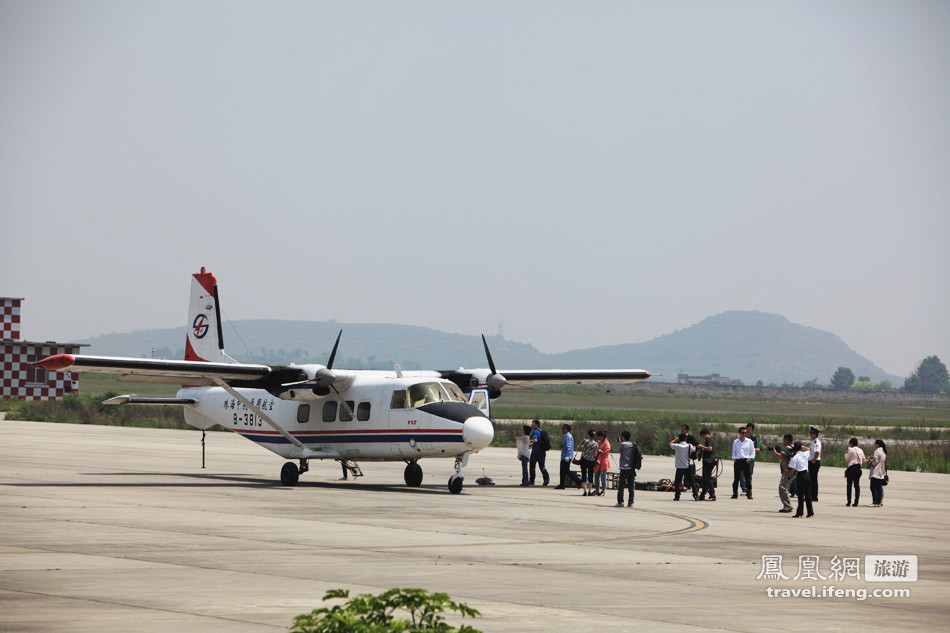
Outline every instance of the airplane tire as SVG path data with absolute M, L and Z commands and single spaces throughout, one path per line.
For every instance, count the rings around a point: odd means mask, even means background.
M 456 474 L 451 476 L 448 483 L 449 492 L 453 494 L 458 494 L 462 491 L 464 478 L 460 475 Z
M 280 477 L 282 485 L 287 486 L 294 486 L 298 483 L 299 475 L 299 470 L 296 464 L 292 462 L 286 462 L 281 469 Z
M 417 487 L 422 484 L 423 476 L 423 471 L 417 462 L 410 462 L 406 467 L 404 474 L 404 479 L 407 486 L 412 487 Z

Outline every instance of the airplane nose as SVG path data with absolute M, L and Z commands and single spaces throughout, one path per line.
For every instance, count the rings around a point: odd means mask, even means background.
M 463 424 L 463 441 L 468 445 L 472 447 L 476 452 L 488 446 L 493 439 L 494 432 L 491 421 L 485 417 L 478 416 L 467 418 Z

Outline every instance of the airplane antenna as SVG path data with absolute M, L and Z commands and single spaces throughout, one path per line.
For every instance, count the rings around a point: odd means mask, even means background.
M 244 346 L 249 358 L 255 363 L 257 363 L 256 359 L 238 330 L 231 319 L 227 315 L 223 308 L 220 308 L 221 312 L 224 316 L 228 323 L 239 339 Z

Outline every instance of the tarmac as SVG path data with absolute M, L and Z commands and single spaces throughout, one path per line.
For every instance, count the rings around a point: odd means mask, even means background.
M 672 493 L 637 491 L 634 508 L 615 508 L 616 496 L 584 497 L 576 489 L 556 490 L 557 453 L 549 453 L 552 486 L 520 487 L 520 465 L 512 448 L 489 448 L 471 458 L 462 495 L 449 495 L 446 485 L 453 461 L 422 460 L 425 480 L 419 489 L 403 485 L 403 463 L 361 463 L 365 476 L 343 482 L 338 462 L 314 463 L 294 489 L 279 485 L 280 458 L 231 432 L 207 434 L 207 468 L 201 469 L 200 432 L 25 422 L 0 421 L 0 631 L 124 632 L 129 631 L 287 631 L 295 615 L 320 607 L 326 590 L 343 587 L 354 593 L 379 593 L 391 587 L 418 587 L 446 593 L 482 612 L 476 620 L 447 617 L 454 626 L 465 622 L 482 631 L 843 631 L 948 631 L 950 584 L 950 475 L 892 472 L 883 508 L 872 508 L 865 470 L 860 507 L 846 507 L 843 469 L 822 467 L 816 517 L 799 519 L 778 512 L 776 463 L 759 462 L 754 470 L 754 499 L 730 500 L 732 467 L 727 461 L 717 502 L 673 501 Z M 673 477 L 673 458 L 646 456 L 638 481 Z M 498 485 L 474 485 L 484 471 Z M 867 556 L 891 556 L 901 567 Z

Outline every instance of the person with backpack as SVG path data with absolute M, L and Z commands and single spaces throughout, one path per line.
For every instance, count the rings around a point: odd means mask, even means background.
M 631 507 L 634 503 L 635 485 L 635 473 L 642 465 L 642 456 L 636 444 L 630 441 L 631 435 L 627 429 L 621 433 L 619 451 L 619 472 L 617 492 L 617 502 L 614 507 L 624 507 L 624 489 L 629 490 L 627 507 Z
M 550 440 L 546 431 L 542 428 L 539 420 L 536 419 L 532 421 L 532 431 L 530 443 L 531 448 L 529 485 L 535 485 L 536 475 L 536 466 L 539 467 L 543 478 L 542 486 L 548 486 L 550 479 L 549 474 L 545 466 L 546 451 L 550 449 Z

